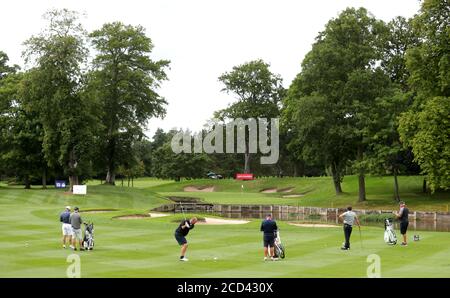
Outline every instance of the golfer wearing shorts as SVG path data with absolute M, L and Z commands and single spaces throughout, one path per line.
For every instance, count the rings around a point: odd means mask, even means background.
M 190 220 L 183 219 L 185 220 L 183 220 L 175 231 L 175 238 L 180 246 L 181 246 L 181 252 L 179 260 L 182 261 L 188 261 L 188 260 L 185 256 L 188 245 L 185 236 L 187 236 L 189 232 L 189 231 L 193 229 L 196 222 L 198 218 L 194 217 Z
M 403 237 L 403 242 L 400 244 L 403 246 L 407 246 L 407 230 L 409 223 L 409 210 L 406 206 L 405 202 L 401 201 L 403 202 L 400 202 L 400 210 L 398 213 L 394 213 L 399 220 L 400 222 L 400 231 Z
M 267 214 L 266 219 L 262 221 L 261 227 L 260 229 L 263 233 L 264 256 L 264 261 L 268 260 L 268 255 L 270 254 L 271 261 L 272 260 L 276 260 L 278 259 L 274 257 L 274 248 L 275 236 L 278 228 L 277 227 L 276 221 L 273 220 L 271 214 Z
M 344 245 L 340 248 L 343 250 L 349 250 L 350 248 L 350 238 L 352 231 L 352 227 L 355 221 L 360 228 L 360 223 L 358 218 L 355 212 L 352 211 L 352 207 L 348 205 L 347 210 L 347 211 L 340 215 L 339 218 L 343 219 L 344 225 L 343 229 L 344 229 L 345 242 Z
M 70 212 L 71 208 L 70 206 L 66 206 L 64 211 L 60 214 L 60 221 L 62 224 L 62 232 L 63 236 L 62 241 L 62 245 L 65 250 L 66 247 L 66 239 L 69 246 L 71 242 L 72 232 L 72 230 L 70 222 Z
M 79 208 L 75 206 L 74 211 L 75 212 L 70 215 L 70 222 L 72 230 L 72 243 L 71 248 L 76 251 L 77 250 L 76 246 L 77 240 L 78 240 L 80 251 L 83 251 L 84 249 L 82 246 L 82 233 L 81 228 L 82 220 L 79 214 Z

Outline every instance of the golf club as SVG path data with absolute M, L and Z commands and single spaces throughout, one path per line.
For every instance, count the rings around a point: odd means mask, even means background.
M 179 201 L 180 205 L 185 221 L 187 220 L 186 217 L 183 207 L 181 201 L 180 202 Z

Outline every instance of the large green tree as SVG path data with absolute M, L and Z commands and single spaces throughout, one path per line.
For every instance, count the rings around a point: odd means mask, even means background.
M 412 19 L 408 20 L 402 17 L 396 17 L 387 24 L 386 30 L 381 39 L 382 43 L 381 47 L 382 53 L 381 68 L 389 77 L 391 81 L 393 90 L 391 94 L 378 98 L 374 104 L 373 122 L 368 133 L 369 141 L 368 163 L 371 172 L 375 174 L 386 175 L 386 174 L 393 175 L 394 181 L 394 196 L 395 200 L 400 201 L 398 175 L 409 170 L 408 166 L 411 162 L 411 153 L 409 149 L 404 147 L 400 140 L 398 129 L 398 118 L 400 114 L 407 110 L 411 102 L 411 98 L 414 96 L 409 87 L 408 82 L 410 74 L 406 67 L 406 56 L 407 50 L 416 46 L 419 42 L 419 38 L 412 27 Z
M 49 166 L 60 165 L 64 170 L 65 174 L 69 176 L 70 188 L 79 183 L 78 177 L 89 169 L 92 145 L 94 121 L 90 103 L 82 96 L 83 82 L 83 75 L 82 68 L 86 60 L 88 52 L 85 43 L 86 34 L 80 23 L 76 12 L 64 9 L 62 10 L 52 10 L 43 15 L 49 25 L 38 35 L 32 37 L 25 42 L 26 49 L 24 53 L 27 62 L 33 66 L 25 80 L 27 96 L 32 103 L 30 108 L 37 111 L 44 130 L 43 147 L 45 158 Z
M 285 94 L 285 90 L 282 85 L 282 78 L 278 75 L 273 73 L 269 70 L 270 65 L 262 60 L 255 60 L 234 67 L 230 72 L 226 72 L 219 77 L 219 81 L 224 85 L 223 92 L 233 95 L 236 99 L 235 103 L 230 104 L 227 108 L 217 112 L 216 116 L 226 121 L 240 118 L 244 120 L 251 119 L 265 118 L 269 119 L 278 117 L 280 112 L 280 107 L 281 101 Z M 246 133 L 244 159 L 244 173 L 250 173 L 250 166 L 251 154 L 249 151 L 249 138 L 248 127 L 246 127 Z
M 39 120 L 39 116 L 37 112 L 31 108 L 30 103 L 24 95 L 23 77 L 27 74 L 20 73 L 8 75 L 0 87 L 0 100 L 5 108 L 0 115 L 1 121 L 3 124 L 1 128 L 2 148 L 4 149 L 0 153 L 0 163 L 4 164 L 4 169 L 11 175 L 24 182 L 26 188 L 30 188 L 31 178 L 41 176 L 44 188 L 46 184 L 46 164 L 43 156 L 42 149 L 43 130 L 42 125 Z
M 365 155 L 368 139 L 368 128 L 371 124 L 372 107 L 375 100 L 390 90 L 389 78 L 380 70 L 377 64 L 381 57 L 382 33 L 386 31 L 384 23 L 374 18 L 363 8 L 348 8 L 336 18 L 329 21 L 324 30 L 318 36 L 311 50 L 302 62 L 302 71 L 293 82 L 284 103 L 285 107 L 283 123 L 289 126 L 290 131 L 297 136 L 291 140 L 291 151 L 295 145 L 300 156 L 309 162 L 321 160 L 331 168 L 336 194 L 342 193 L 341 183 L 345 169 L 349 162 L 356 159 L 355 165 L 359 175 L 359 201 L 366 200 L 365 188 Z
M 411 89 L 415 94 L 413 103 L 408 111 L 402 114 L 399 125 L 401 139 L 405 145 L 412 148 L 415 160 L 419 163 L 423 173 L 427 175 L 427 179 L 432 190 L 450 188 L 450 68 L 450 5 L 448 0 L 425 0 L 418 15 L 413 19 L 413 25 L 421 41 L 419 45 L 407 51 L 406 60 L 406 65 L 410 75 L 408 82 Z
M 153 47 L 151 39 L 146 36 L 144 28 L 140 26 L 125 25 L 119 22 L 105 24 L 101 29 L 93 31 L 90 35 L 92 42 L 97 54 L 93 61 L 93 69 L 89 76 L 89 92 L 98 104 L 102 128 L 100 133 L 99 156 L 107 173 L 106 183 L 115 184 L 115 178 L 116 170 L 126 156 L 127 141 L 131 138 L 137 141 L 143 134 L 143 129 L 151 117 L 163 116 L 165 112 L 164 107 L 166 103 L 165 99 L 157 93 L 157 89 L 162 81 L 167 79 L 165 71 L 170 61 L 164 60 L 153 61 L 150 57 Z

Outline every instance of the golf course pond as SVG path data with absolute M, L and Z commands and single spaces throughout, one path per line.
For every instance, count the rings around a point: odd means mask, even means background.
M 185 202 L 181 204 L 167 204 L 154 209 L 155 211 L 164 212 L 180 213 L 183 212 L 209 214 L 219 216 L 226 218 L 241 219 L 263 219 L 269 212 L 275 220 L 292 221 L 300 223 L 308 223 L 341 225 L 338 216 L 346 210 L 342 208 L 328 208 L 272 205 L 243 205 L 227 204 L 229 205 L 194 202 Z M 423 212 L 411 210 L 409 218 L 409 230 L 450 232 L 450 213 L 446 212 Z M 376 226 L 384 228 L 384 219 L 389 218 L 393 218 L 393 210 L 354 210 L 360 218 L 363 225 L 372 226 Z M 398 222 L 394 221 L 394 227 L 398 229 Z

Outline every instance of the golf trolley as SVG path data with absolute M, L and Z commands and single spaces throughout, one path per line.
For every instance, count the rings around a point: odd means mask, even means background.
M 281 242 L 280 234 L 279 231 L 277 231 L 275 236 L 274 247 L 274 257 L 284 259 L 285 257 L 285 250 L 284 246 Z
M 85 229 L 83 241 L 82 243 L 85 250 L 93 250 L 94 246 L 94 224 L 92 223 L 84 223 L 85 227 Z
M 387 218 L 385 220 L 385 226 L 384 241 L 389 245 L 395 245 L 397 242 L 397 238 L 396 234 L 394 230 L 393 224 L 391 219 Z

